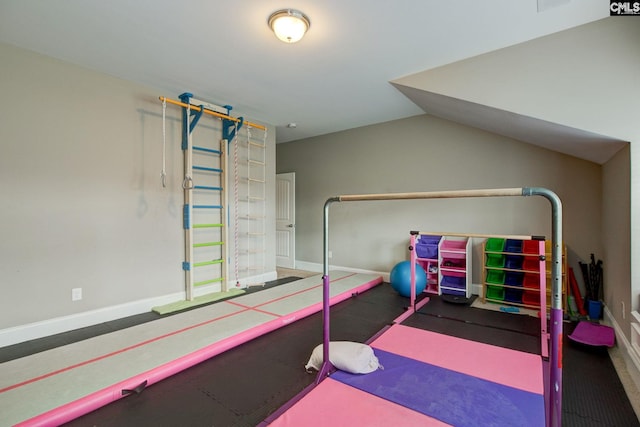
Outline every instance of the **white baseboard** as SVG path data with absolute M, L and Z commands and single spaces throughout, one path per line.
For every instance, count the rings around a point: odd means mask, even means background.
M 69 331 L 151 311 L 153 307 L 160 306 L 186 299 L 186 291 L 176 293 L 144 299 L 60 317 L 0 330 L 0 347 L 3 347 Z M 278 277 L 276 271 L 266 273 L 240 280 L 242 288 L 248 285 L 274 280 Z M 195 289 L 194 296 L 196 297 L 220 291 L 220 284 L 214 284 Z
M 604 323 L 611 325 L 614 329 L 616 338 L 616 343 L 619 348 L 620 349 L 625 361 L 626 368 L 637 389 L 640 390 L 640 356 L 633 347 L 616 321 L 608 307 L 604 306 L 603 313 L 603 317 Z
M 374 274 L 381 275 L 384 281 L 389 282 L 389 272 L 381 272 L 370 270 L 361 269 L 349 267 L 339 266 L 333 265 L 329 265 L 329 270 L 337 270 L 357 273 L 370 274 Z M 296 269 L 314 272 L 323 273 L 323 264 L 315 263 L 304 261 L 300 261 L 296 260 L 295 265 L 296 265 Z
M 390 272 L 383 272 L 346 267 L 343 266 L 329 265 L 329 270 L 337 270 L 360 273 L 371 274 L 378 274 L 382 276 L 384 281 L 388 283 L 390 280 Z M 322 264 L 296 260 L 296 269 L 322 273 L 323 268 Z M 480 295 L 482 290 L 482 284 L 472 284 L 471 291 L 473 295 Z
M 239 280 L 240 288 L 244 288 L 263 284 L 266 282 L 272 281 L 277 279 L 277 271 L 272 271 L 261 274 L 252 276 L 251 277 L 243 278 Z
M 472 283 L 471 287 L 471 291 L 472 295 L 476 295 L 481 296 L 482 294 L 483 287 L 482 284 L 478 284 Z

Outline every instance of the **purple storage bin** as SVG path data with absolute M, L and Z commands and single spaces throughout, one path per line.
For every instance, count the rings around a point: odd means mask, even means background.
M 416 254 L 418 258 L 431 259 L 438 259 L 438 246 L 441 236 L 431 235 L 421 235 L 418 240 L 416 244 Z
M 416 254 L 418 258 L 433 259 L 438 259 L 438 243 L 432 244 L 428 244 L 416 243 Z
M 461 296 L 466 297 L 466 291 L 464 290 L 442 289 L 442 294 L 453 295 L 457 296 Z
M 419 239 L 419 243 L 431 244 L 436 243 L 434 244 L 438 244 L 441 238 L 441 236 L 437 235 L 420 235 Z
M 462 289 L 464 290 L 466 286 L 466 278 L 464 277 L 460 277 L 445 275 L 442 279 L 441 286 L 444 287 L 454 288 L 458 289 Z

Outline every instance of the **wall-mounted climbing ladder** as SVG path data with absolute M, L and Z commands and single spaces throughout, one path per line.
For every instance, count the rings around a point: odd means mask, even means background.
M 185 258 L 182 266 L 185 273 L 186 299 L 193 300 L 196 287 L 220 283 L 220 291 L 228 291 L 228 283 L 234 279 L 236 286 L 247 286 L 257 281 L 251 277 L 266 271 L 266 151 L 267 127 L 244 121 L 243 117 L 235 118 L 230 116 L 231 106 L 222 107 L 194 99 L 191 93 L 183 93 L 178 102 L 161 96 L 162 103 L 171 103 L 182 107 L 182 148 L 184 156 L 184 189 L 183 224 L 185 240 Z M 221 120 L 222 139 L 197 137 L 197 143 L 193 142 L 195 129 L 203 114 L 211 115 Z M 263 141 L 252 138 L 251 129 L 262 130 Z M 247 138 L 238 138 L 244 125 Z M 233 265 L 233 278 L 230 277 L 229 265 Z M 232 170 L 234 179 L 233 186 L 229 182 Z M 233 241 L 229 239 L 230 230 L 234 231 Z M 213 128 L 206 126 L 204 130 L 210 132 Z M 235 198 L 230 201 L 231 193 Z
M 257 275 L 265 274 L 266 264 L 266 139 L 267 135 L 265 130 L 262 140 L 254 139 L 251 131 L 251 127 L 247 125 L 247 226 L 248 248 L 248 268 L 251 275 Z
M 262 276 L 266 269 L 266 129 L 262 131 L 263 140 L 256 138 L 256 130 L 248 123 L 242 136 L 237 133 L 229 150 L 229 158 L 233 160 L 234 180 L 233 184 L 234 202 L 234 216 L 232 221 L 234 225 L 234 274 L 239 286 L 250 286 L 263 284 Z
M 221 291 L 226 291 L 227 262 L 226 192 L 226 141 L 199 141 L 194 145 L 193 140 L 194 129 L 205 110 L 204 105 L 197 111 L 191 107 L 191 94 L 185 93 L 179 97 L 187 106 L 183 108 L 183 135 L 182 148 L 184 155 L 184 169 L 185 175 L 183 183 L 184 197 L 183 211 L 185 239 L 185 260 L 182 265 L 185 272 L 187 300 L 193 300 L 195 288 L 219 282 L 221 286 Z

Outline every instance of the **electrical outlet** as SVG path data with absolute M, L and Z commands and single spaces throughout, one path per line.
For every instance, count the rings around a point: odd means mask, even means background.
M 71 298 L 72 296 L 72 301 L 77 301 L 82 300 L 82 288 L 73 288 L 71 294 L 72 292 Z

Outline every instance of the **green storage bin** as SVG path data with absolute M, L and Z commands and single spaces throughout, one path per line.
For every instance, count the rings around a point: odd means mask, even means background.
M 487 267 L 494 268 L 504 268 L 505 264 L 505 260 L 506 258 L 504 254 L 495 254 L 487 253 L 486 256 L 485 266 Z
M 487 299 L 503 301 L 505 296 L 505 289 L 501 287 L 489 286 L 488 285 L 486 292 L 486 297 Z
M 485 245 L 485 250 L 489 252 L 503 252 L 504 250 L 505 243 L 505 239 L 499 238 L 488 238 Z
M 492 284 L 502 285 L 504 284 L 505 276 L 505 271 L 501 270 L 487 270 L 486 277 L 486 282 Z

